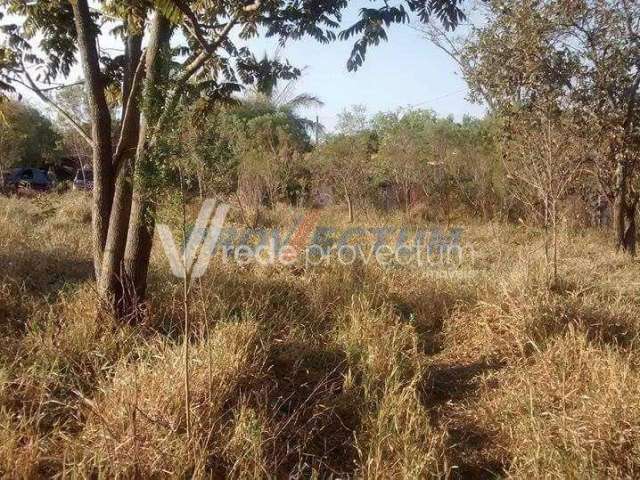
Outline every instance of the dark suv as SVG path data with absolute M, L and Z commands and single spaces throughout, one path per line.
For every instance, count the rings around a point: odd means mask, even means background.
M 43 170 L 35 168 L 17 168 L 10 172 L 5 181 L 5 187 L 16 190 L 48 191 L 51 187 L 51 182 L 46 172 Z

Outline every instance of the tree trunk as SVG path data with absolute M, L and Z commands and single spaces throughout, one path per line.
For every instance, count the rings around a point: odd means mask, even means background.
M 629 192 L 629 185 L 630 169 L 626 159 L 619 159 L 617 165 L 615 179 L 615 196 L 613 210 L 616 241 L 616 250 L 624 252 L 635 257 L 636 249 L 636 227 L 635 218 L 638 200 L 638 194 L 635 192 Z
M 112 146 L 111 116 L 105 97 L 105 87 L 99 61 L 97 36 L 100 30 L 94 22 L 87 0 L 72 0 L 72 4 L 79 52 L 84 74 L 91 119 L 94 180 L 93 212 L 94 265 L 99 294 L 120 318 L 132 318 L 128 314 L 136 314 L 145 297 L 148 270 L 155 224 L 154 220 L 155 210 L 153 192 L 148 187 L 146 173 L 155 166 L 151 163 L 157 161 L 155 149 L 163 129 L 169 124 L 190 79 L 203 68 L 216 49 L 220 47 L 240 18 L 241 9 L 229 20 L 214 42 L 193 58 L 174 82 L 169 85 L 169 73 L 171 24 L 161 13 L 155 10 L 145 56 L 146 70 L 142 69 L 141 55 L 142 33 L 132 33 L 125 22 L 126 39 L 123 87 L 123 116 L 117 148 Z M 146 109 L 141 109 L 140 88 L 144 74 L 145 101 Z
M 98 291 L 104 302 L 119 316 L 123 315 L 125 292 L 127 288 L 124 273 L 123 259 L 128 231 L 128 225 L 131 208 L 132 192 L 132 177 L 135 158 L 135 149 L 140 133 L 140 110 L 137 92 L 131 92 L 133 85 L 133 78 L 141 57 L 142 35 L 132 35 L 127 40 L 125 56 L 126 61 L 122 95 L 123 99 L 123 105 L 128 105 L 129 96 L 134 95 L 129 107 L 132 111 L 126 112 L 131 121 L 125 122 L 123 107 L 122 129 L 119 145 L 122 157 L 116 176 L 116 182 L 107 238 L 104 252 L 100 277 L 98 283 Z
M 552 202 L 552 231 L 553 253 L 553 286 L 557 285 L 558 275 L 558 257 L 557 253 L 558 249 L 557 232 L 557 199 L 553 197 Z
M 637 192 L 634 192 L 630 200 L 628 201 L 625 213 L 624 250 L 634 258 L 636 254 L 636 214 L 638 199 L 639 197 Z
M 404 192 L 405 197 L 404 210 L 405 215 L 409 215 L 410 205 L 410 187 L 409 185 L 405 185 Z
M 120 319 L 135 311 L 144 298 L 153 232 L 153 214 L 141 183 L 133 178 L 146 156 L 149 119 L 146 115 L 141 115 L 138 68 L 141 56 L 142 33 L 130 34 L 126 41 L 123 86 L 123 115 L 120 136 L 115 152 L 112 146 L 111 117 L 106 101 L 97 48 L 96 28 L 91 18 L 87 0 L 72 1 L 81 59 L 89 101 L 92 125 L 94 185 L 93 229 L 94 243 L 94 260 L 98 290 L 102 300 Z M 158 84 L 161 80 L 163 49 L 168 48 L 171 30 L 169 23 L 164 16 L 156 12 L 145 58 L 146 69 L 145 78 L 145 94 L 158 96 Z
M 114 182 L 112 142 L 111 133 L 111 116 L 105 97 L 104 86 L 100 69 L 96 37 L 97 29 L 92 20 L 87 0 L 75 0 L 72 4 L 77 35 L 78 46 L 83 70 L 92 124 L 94 189 L 93 190 L 93 212 L 92 216 L 93 234 L 94 264 L 96 276 L 99 280 L 103 253 L 106 243 L 113 196 Z
M 348 211 L 348 219 L 349 223 L 353 223 L 354 219 L 354 214 L 353 205 L 352 201 L 351 196 L 346 186 L 345 187 L 345 198 L 347 203 Z
M 202 168 L 197 168 L 196 172 L 198 187 L 198 192 L 201 202 L 204 202 L 205 198 L 205 191 L 204 176 L 205 178 L 204 169 Z
M 100 277 L 98 279 L 98 291 L 105 306 L 107 306 L 119 316 L 122 314 L 124 294 L 126 290 L 123 263 L 123 257 L 128 231 L 128 222 L 131 209 L 131 197 L 132 193 L 131 182 L 132 162 L 127 160 L 120 169 L 118 174 L 110 219 L 107 240 L 104 251 Z
M 550 262 L 549 233 L 549 219 L 550 215 L 549 198 L 548 194 L 544 193 L 544 226 L 543 224 L 544 231 L 544 242 L 545 264 L 545 271 L 546 281 L 548 284 L 550 275 L 549 273 L 551 260 Z
M 155 207 L 144 184 L 144 180 L 140 174 L 134 174 L 131 207 L 128 226 L 128 233 L 124 255 L 124 269 L 128 288 L 124 299 L 127 315 L 137 315 L 140 304 L 144 301 L 146 293 L 147 277 L 155 225 Z M 169 22 L 162 14 L 156 13 L 153 22 L 152 33 L 147 48 L 146 63 L 145 96 L 156 96 L 160 94 L 157 84 L 161 81 L 163 56 L 165 51 L 169 46 L 170 35 L 171 31 Z M 135 173 L 141 173 L 148 159 L 148 149 L 154 147 L 147 141 L 148 132 L 157 120 L 146 114 L 142 114 L 135 164 Z

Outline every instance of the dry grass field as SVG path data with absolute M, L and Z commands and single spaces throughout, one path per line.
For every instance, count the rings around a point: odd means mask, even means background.
M 92 478 L 364 478 L 368 479 L 469 478 L 638 478 L 640 474 L 640 265 L 612 252 L 606 232 L 564 230 L 560 236 L 561 282 L 549 289 L 545 282 L 541 232 L 521 226 L 464 222 L 463 244 L 470 253 L 455 271 L 437 272 L 414 268 L 332 264 L 318 267 L 238 266 L 216 262 L 194 286 L 191 297 L 191 436 L 186 435 L 183 390 L 182 285 L 171 274 L 161 249 L 154 249 L 148 318 L 142 325 L 122 325 L 97 314 L 90 253 L 89 197 L 72 193 L 28 199 L 0 198 L 0 475 L 9 478 L 69 477 Z M 363 225 L 420 223 L 418 219 L 364 212 L 357 221 Z M 321 214 L 325 225 L 344 226 L 345 211 L 330 208 Z M 269 220 L 274 225 L 289 225 L 296 212 L 279 206 Z

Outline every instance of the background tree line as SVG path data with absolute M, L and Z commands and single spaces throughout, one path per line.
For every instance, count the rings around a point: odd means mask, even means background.
M 258 223 L 262 211 L 279 201 L 308 202 L 314 191 L 326 190 L 345 203 L 352 221 L 365 200 L 388 206 L 391 200 L 408 215 L 419 199 L 425 207 L 424 218 L 449 218 L 458 207 L 474 215 L 521 220 L 534 219 L 556 232 L 561 204 L 571 197 L 605 196 L 612 205 L 616 247 L 634 255 L 638 197 L 636 160 L 640 136 L 637 99 L 640 82 L 640 6 L 628 0 L 527 0 L 515 3 L 503 0 L 480 1 L 478 11 L 466 17 L 460 1 L 431 0 L 362 10 L 359 22 L 336 33 L 346 0 L 311 7 L 294 2 L 201 4 L 197 2 L 106 2 L 104 12 L 93 9 L 86 1 L 29 4 L 4 0 L 8 12 L 25 20 L 22 25 L 3 25 L 7 46 L 0 51 L 0 90 L 9 91 L 22 85 L 48 104 L 88 146 L 94 170 L 94 261 L 99 290 L 123 316 L 135 311 L 144 296 L 159 193 L 168 182 L 192 183 L 202 196 L 210 192 L 235 196 L 247 223 Z M 278 99 L 278 82 L 296 79 L 301 71 L 276 57 L 258 59 L 246 48 L 235 45 L 229 34 L 235 28 L 244 39 L 255 36 L 261 27 L 284 42 L 307 35 L 325 44 L 337 38 L 356 39 L 346 67 L 356 70 L 363 62 L 368 48 L 386 39 L 386 26 L 408 21 L 410 11 L 425 25 L 427 37 L 456 59 L 475 96 L 490 108 L 486 120 L 466 119 L 458 123 L 420 110 L 381 114 L 368 119 L 360 108 L 342 116 L 336 133 L 324 136 L 314 145 L 317 126 L 299 114 L 298 107 L 318 101 L 310 95 Z M 68 75 L 78 53 L 84 74 L 82 107 L 77 111 L 61 96 L 42 86 Z M 98 48 L 100 31 L 111 27 L 124 46 L 124 55 L 108 56 Z M 472 22 L 457 40 L 446 32 L 467 18 Z M 31 45 L 38 31 L 46 32 L 39 56 Z M 253 95 L 237 95 L 249 86 Z

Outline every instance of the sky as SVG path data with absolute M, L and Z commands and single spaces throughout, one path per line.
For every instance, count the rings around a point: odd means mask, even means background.
M 368 114 L 372 115 L 381 111 L 393 111 L 407 107 L 428 108 L 443 116 L 453 115 L 458 121 L 466 114 L 478 117 L 484 115 L 484 107 L 466 100 L 468 89 L 455 62 L 443 52 L 423 38 L 412 26 L 416 26 L 416 20 L 412 19 L 413 24 L 395 25 L 388 30 L 389 41 L 369 49 L 365 63 L 357 72 L 347 72 L 346 63 L 354 40 L 336 41 L 327 45 L 321 44 L 309 38 L 289 42 L 284 48 L 278 46 L 277 40 L 261 37 L 250 40 L 248 45 L 258 58 L 265 52 L 271 56 L 278 52 L 280 59 L 287 59 L 295 66 L 303 69 L 302 77 L 295 84 L 295 93 L 307 93 L 317 96 L 324 102 L 324 106 L 300 112 L 313 120 L 317 116 L 327 132 L 334 131 L 339 113 L 354 105 L 364 105 Z M 350 26 L 357 18 L 360 7 L 372 5 L 368 0 L 356 0 L 343 14 L 343 26 Z M 110 47 L 113 40 L 108 34 L 101 37 L 101 47 Z M 76 68 L 71 77 L 75 79 L 80 76 L 80 69 Z M 37 104 L 31 95 L 26 96 Z M 122 46 L 114 42 L 113 47 Z
M 389 41 L 369 49 L 365 63 L 357 72 L 347 72 L 346 63 L 354 40 L 338 41 L 324 46 L 311 38 L 289 43 L 279 51 L 280 56 L 289 60 L 293 65 L 304 68 L 302 76 L 296 84 L 295 93 L 308 93 L 319 97 L 325 105 L 304 113 L 313 119 L 317 113 L 320 121 L 328 131 L 334 130 L 339 112 L 353 105 L 365 105 L 369 114 L 409 107 L 429 108 L 444 116 L 453 115 L 458 121 L 466 114 L 478 117 L 484 115 L 484 107 L 466 100 L 468 89 L 456 63 L 443 52 L 425 39 L 409 24 L 392 26 L 389 32 Z M 271 54 L 279 49 L 276 40 L 262 38 L 252 40 L 250 46 L 258 57 L 264 52 Z M 372 3 L 359 1 L 344 14 L 343 25 L 349 25 L 355 21 L 359 7 Z

